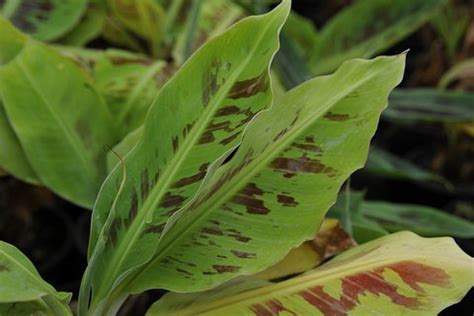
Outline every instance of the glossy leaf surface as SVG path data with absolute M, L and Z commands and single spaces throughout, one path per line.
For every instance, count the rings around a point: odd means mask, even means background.
M 347 251 L 328 263 L 302 276 L 286 281 L 239 293 L 238 286 L 212 292 L 186 295 L 168 294 L 150 309 L 146 316 L 169 315 L 253 315 L 262 316 L 283 314 L 296 315 L 435 315 L 446 307 L 459 301 L 474 284 L 474 260 L 460 250 L 451 238 L 426 239 L 409 232 L 403 232 L 387 236 Z
M 102 188 L 94 211 L 90 247 L 90 262 L 89 269 L 94 285 L 93 304 L 106 297 L 120 277 L 150 259 L 160 238 L 162 228 L 171 214 L 184 206 L 196 191 L 210 164 L 216 159 L 239 142 L 242 130 L 258 111 L 268 107 L 272 100 L 269 79 L 269 65 L 278 46 L 278 33 L 289 11 L 289 0 L 285 2 L 267 15 L 251 17 L 239 23 L 201 48 L 175 75 L 162 90 L 147 114 L 143 134 L 137 145 L 125 158 L 126 176 L 127 180 L 121 190 L 122 168 L 116 168 L 109 176 Z
M 334 202 L 341 185 L 353 171 L 362 166 L 366 160 L 369 142 L 374 132 L 380 113 L 387 103 L 387 95 L 401 80 L 405 58 L 404 54 L 394 57 L 383 57 L 372 60 L 355 60 L 344 64 L 334 75 L 316 78 L 303 84 L 286 94 L 274 104 L 273 108 L 258 115 L 248 127 L 238 150 L 229 161 L 221 165 L 215 163 L 201 189 L 192 201 L 168 223 L 153 260 L 139 274 L 131 276 L 132 289 L 134 293 L 155 287 L 164 288 L 180 292 L 196 291 L 210 288 L 237 276 L 256 273 L 279 261 L 289 250 L 314 236 L 327 210 Z

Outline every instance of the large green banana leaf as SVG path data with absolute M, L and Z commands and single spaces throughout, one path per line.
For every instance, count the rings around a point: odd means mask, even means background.
M 435 315 L 446 307 L 459 301 L 474 284 L 474 260 L 460 250 L 451 238 L 426 239 L 409 232 L 401 232 L 371 242 L 345 252 L 328 263 L 302 276 L 282 282 L 261 287 L 247 283 L 225 287 L 208 292 L 193 294 L 168 294 L 152 306 L 146 316 L 170 315 L 229 315 L 255 315 L 259 316 L 286 315 Z
M 22 49 L 5 64 L 0 67 L 0 93 L 8 119 L 15 132 L 32 167 L 41 182 L 65 198 L 79 205 L 91 208 L 106 172 L 104 145 L 114 146 L 116 137 L 114 123 L 103 99 L 93 86 L 92 78 L 74 62 L 42 44 L 32 40 L 27 40 Z
M 308 81 L 283 96 L 271 110 L 263 112 L 254 119 L 247 129 L 242 142 L 234 157 L 221 165 L 215 164 L 199 192 L 185 208 L 174 216 L 166 226 L 154 258 L 130 278 L 129 290 L 134 293 L 157 287 L 179 292 L 197 291 L 210 288 L 239 275 L 255 273 L 278 261 L 292 248 L 313 236 L 330 205 L 334 203 L 341 185 L 353 171 L 363 166 L 367 156 L 369 141 L 374 133 L 381 112 L 386 105 L 389 92 L 400 82 L 403 73 L 405 54 L 393 57 L 382 57 L 370 61 L 356 60 L 343 64 L 335 74 Z
M 94 290 L 92 302 L 95 306 L 115 287 L 114 283 L 133 269 L 149 260 L 155 252 L 156 245 L 160 237 L 160 226 L 164 224 L 171 214 L 181 208 L 194 195 L 206 173 L 207 167 L 224 153 L 238 144 L 242 130 L 258 111 L 270 106 L 272 97 L 269 81 L 269 65 L 278 47 L 278 35 L 290 8 L 290 2 L 286 0 L 269 14 L 246 19 L 206 44 L 181 68 L 162 90 L 147 114 L 143 134 L 139 142 L 124 160 L 126 181 L 121 185 L 124 176 L 120 167 L 113 170 L 102 187 L 94 209 L 90 245 L 90 264 L 84 281 L 82 295 L 87 295 L 92 281 Z
M 61 315 L 72 315 L 68 305 L 71 295 L 63 292 L 57 292 L 53 287 L 43 280 L 27 257 L 12 245 L 0 241 L 0 315 L 18 316 L 23 315 L 46 315 L 50 316 Z
M 387 0 L 360 0 L 345 9 L 333 19 L 331 19 L 317 35 L 314 52 L 311 54 L 310 65 L 315 74 L 321 74 L 330 72 L 337 68 L 343 61 L 358 57 L 367 58 L 381 52 L 407 36 L 431 19 L 448 0 L 401 0 L 397 1 Z
M 5 0 L 0 2 L 0 14 L 11 20 L 14 25 L 25 32 L 40 40 L 53 40 L 58 38 L 70 30 L 79 20 L 87 5 L 87 0 Z

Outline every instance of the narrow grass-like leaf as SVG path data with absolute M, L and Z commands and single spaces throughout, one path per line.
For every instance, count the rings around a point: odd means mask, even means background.
M 214 291 L 188 295 L 168 294 L 148 311 L 147 316 L 170 315 L 190 315 L 253 315 L 260 316 L 284 314 L 295 315 L 435 315 L 446 307 L 459 301 L 474 284 L 474 260 L 462 251 L 451 238 L 424 239 L 410 232 L 402 232 L 387 236 L 347 251 L 328 263 L 304 275 L 287 281 L 245 291 L 245 283 L 235 286 L 224 287 Z
M 53 40 L 58 38 L 70 30 L 79 20 L 87 5 L 87 0 L 7 0 L 0 3 L 0 14 L 12 21 L 15 26 L 27 33 L 40 40 Z
M 391 95 L 389 101 L 390 106 L 384 113 L 383 118 L 392 121 L 400 123 L 415 123 L 419 122 L 434 123 L 466 123 L 474 121 L 474 93 L 454 91 L 443 91 L 432 89 L 396 89 Z
M 46 315 L 73 315 L 67 305 L 70 299 L 70 295 L 66 293 L 58 292 L 50 285 L 43 280 L 27 257 L 21 253 L 18 249 L 11 245 L 0 241 L 0 315 L 34 315 L 38 312 L 42 312 Z
M 463 238 L 474 238 L 474 224 L 457 216 L 452 215 L 441 210 L 426 206 L 405 204 L 399 204 L 384 202 L 371 202 L 367 201 L 362 203 L 360 213 L 365 217 L 379 223 L 382 226 L 389 231 L 393 232 L 403 230 L 409 230 L 414 232 L 423 236 L 444 236 L 444 235 Z
M 286 0 L 269 14 L 245 19 L 198 50 L 161 91 L 154 104 L 148 112 L 142 137 L 125 159 L 127 181 L 123 189 L 118 190 L 123 175 L 117 167 L 104 183 L 94 209 L 90 245 L 90 260 L 89 269 L 83 282 L 82 297 L 87 296 L 92 281 L 93 285 L 92 308 L 106 297 L 124 275 L 149 260 L 154 253 L 163 227 L 170 215 L 184 206 L 197 190 L 210 164 L 224 153 L 239 143 L 241 131 L 257 112 L 271 105 L 272 99 L 269 77 L 269 65 L 278 46 L 278 35 L 290 8 L 290 2 Z M 82 299 L 82 307 L 88 304 Z M 116 208 L 111 208 L 115 201 Z
M 361 57 L 367 58 L 381 52 L 407 36 L 432 18 L 447 1 L 443 0 L 401 0 L 397 1 L 387 0 L 360 0 L 345 9 L 328 23 L 319 33 L 318 42 L 309 62 L 315 74 L 329 73 L 335 69 L 344 61 L 352 58 Z
M 386 105 L 389 92 L 400 82 L 403 73 L 405 54 L 393 57 L 383 57 L 372 60 L 356 60 L 343 64 L 334 75 L 316 78 L 303 84 L 286 94 L 269 110 L 257 115 L 247 129 L 241 145 L 231 160 L 221 165 L 215 164 L 200 190 L 192 201 L 168 223 L 153 260 L 129 278 L 122 290 L 137 293 L 150 288 L 164 288 L 179 292 L 187 292 L 208 289 L 239 275 L 256 273 L 279 261 L 289 250 L 314 236 L 327 210 L 334 201 L 342 184 L 353 171 L 363 166 L 367 156 L 369 141 L 373 134 L 381 112 Z
M 93 86 L 91 78 L 73 62 L 53 50 L 30 39 L 16 57 L 0 68 L 0 92 L 9 121 L 18 137 L 31 165 L 43 184 L 49 187 L 63 197 L 77 204 L 91 208 L 106 172 L 104 145 L 113 145 L 115 141 L 115 129 L 109 112 L 104 102 Z

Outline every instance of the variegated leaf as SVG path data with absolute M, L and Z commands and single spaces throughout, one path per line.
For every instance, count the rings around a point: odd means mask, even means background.
M 402 232 L 384 237 L 347 251 L 330 262 L 297 278 L 246 291 L 243 285 L 225 287 L 208 292 L 187 295 L 169 294 L 153 305 L 146 316 L 170 315 L 229 315 L 267 316 L 278 315 L 325 315 L 329 316 L 358 315 L 435 315 L 446 307 L 459 301 L 474 284 L 474 260 L 463 252 L 451 238 L 439 238 L 427 239 L 408 232 Z
M 234 147 L 240 140 L 240 133 L 257 112 L 269 106 L 272 100 L 269 78 L 269 65 L 278 47 L 278 35 L 290 8 L 290 2 L 286 0 L 269 14 L 245 19 L 201 48 L 176 74 L 161 91 L 148 113 L 141 139 L 124 160 L 127 180 L 122 188 L 122 168 L 116 168 L 105 181 L 94 209 L 90 245 L 90 262 L 82 291 L 83 297 L 87 296 L 92 282 L 93 288 L 92 305 L 96 305 L 107 296 L 124 275 L 147 261 L 154 255 L 160 232 L 170 215 L 186 204 L 196 191 L 210 164 L 225 152 Z
M 0 241 L 0 315 L 10 316 L 31 315 L 46 315 L 50 316 L 57 315 L 72 315 L 68 305 L 71 295 L 63 292 L 57 292 L 53 287 L 43 280 L 29 259 L 16 248 L 9 244 Z
M 164 288 L 179 292 L 188 292 L 208 289 L 237 276 L 256 273 L 279 261 L 289 250 L 314 236 L 327 210 L 334 202 L 341 185 L 354 170 L 363 166 L 367 156 L 369 141 L 374 133 L 381 112 L 386 105 L 389 92 L 401 81 L 405 58 L 403 54 L 395 57 L 382 57 L 372 60 L 356 60 L 345 63 L 334 75 L 317 78 L 307 82 L 284 95 L 271 109 L 256 116 L 244 134 L 242 143 L 232 159 L 221 165 L 216 163 L 194 199 L 168 223 L 153 260 L 129 277 L 129 286 L 123 290 L 138 293 L 150 288 Z M 163 228 L 150 225 L 149 235 Z

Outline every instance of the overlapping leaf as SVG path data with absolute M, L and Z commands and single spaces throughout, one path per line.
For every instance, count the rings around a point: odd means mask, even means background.
M 0 3 L 0 14 L 12 21 L 12 23 L 20 29 L 38 39 L 47 41 L 56 39 L 68 32 L 79 20 L 87 5 L 87 0 L 7 0 Z
M 106 172 L 104 145 L 114 145 L 116 137 L 114 123 L 102 98 L 95 89 L 91 78 L 71 60 L 62 56 L 55 51 L 33 40 L 28 40 L 16 56 L 12 55 L 10 61 L 0 68 L 0 93 L 8 119 L 15 132 L 32 167 L 41 182 L 65 198 L 85 207 L 91 207 Z
M 408 35 L 432 18 L 447 1 L 443 0 L 402 0 L 398 1 L 386 0 L 363 0 L 356 2 L 328 22 L 320 32 L 316 47 L 311 56 L 310 64 L 315 74 L 323 74 L 334 70 L 344 61 L 352 58 L 361 57 L 367 58 L 381 52 Z
M 123 176 L 119 167 L 114 170 L 103 185 L 94 210 L 90 246 L 91 259 L 82 294 L 88 295 L 89 276 L 93 278 L 93 306 L 106 297 L 116 281 L 125 273 L 145 262 L 154 254 L 156 245 L 160 237 L 160 231 L 171 214 L 179 209 L 192 197 L 206 173 L 207 167 L 216 159 L 239 142 L 241 131 L 258 111 L 270 106 L 272 99 L 269 81 L 269 65 L 278 46 L 278 33 L 289 11 L 289 1 L 285 1 L 268 15 L 249 18 L 236 25 L 204 46 L 183 66 L 161 91 L 156 101 L 148 112 L 142 136 L 138 144 L 127 156 L 125 160 L 127 182 L 119 189 Z
M 235 286 L 230 286 L 209 292 L 188 295 L 168 294 L 148 311 L 147 316 L 170 315 L 249 315 L 266 316 L 281 314 L 296 315 L 436 315 L 444 308 L 459 301 L 474 284 L 474 260 L 460 250 L 451 238 L 424 239 L 410 232 L 403 232 L 381 238 L 343 253 L 332 261 L 302 276 L 283 282 L 269 285 L 245 291 L 245 283 Z
M 394 57 L 382 57 L 371 61 L 357 60 L 346 63 L 333 75 L 314 79 L 289 92 L 268 111 L 264 111 L 254 119 L 246 131 L 241 145 L 231 160 L 221 165 L 215 164 L 201 190 L 185 208 L 174 216 L 167 226 L 153 260 L 129 278 L 130 290 L 135 293 L 157 287 L 179 292 L 197 291 L 210 288 L 239 275 L 258 272 L 280 260 L 289 250 L 314 235 L 329 206 L 336 200 L 337 193 L 343 181 L 356 169 L 361 167 L 366 160 L 369 141 L 374 132 L 380 113 L 386 104 L 388 94 L 402 78 L 405 54 Z
M 67 293 L 58 292 L 50 285 L 43 280 L 27 257 L 22 254 L 18 249 L 11 245 L 0 241 L 0 315 L 73 315 L 67 305 L 71 296 Z

